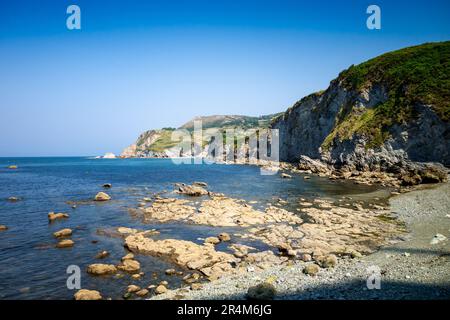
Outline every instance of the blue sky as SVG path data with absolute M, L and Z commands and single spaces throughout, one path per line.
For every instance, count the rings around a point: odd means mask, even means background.
M 232 0 L 146 1 L 52 0 L 30 1 L 17 0 L 0 2 L 0 156 L 95 155 L 110 151 L 118 153 L 144 130 L 169 126 L 177 127 L 196 115 L 233 114 L 260 115 L 282 111 L 307 94 L 326 88 L 341 70 L 385 52 L 420 43 L 450 40 L 450 1 L 296 1 Z M 366 7 L 371 4 L 380 5 L 382 12 L 382 30 L 366 29 Z M 70 31 L 66 27 L 66 9 L 72 3 L 81 7 L 82 29 Z

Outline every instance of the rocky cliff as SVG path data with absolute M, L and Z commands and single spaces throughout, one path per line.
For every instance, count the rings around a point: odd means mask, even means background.
M 135 143 L 124 149 L 121 154 L 121 157 L 158 157 L 179 156 L 177 155 L 169 154 L 169 149 L 177 145 L 178 141 L 172 141 L 172 132 L 176 129 L 172 128 L 165 128 L 157 130 L 149 130 L 141 134 Z M 196 117 L 187 122 L 178 128 L 190 131 L 194 130 L 194 121 L 201 121 L 203 130 L 216 128 L 222 131 L 229 128 L 239 128 L 243 129 L 258 128 L 268 128 L 272 119 L 282 113 L 255 117 L 239 115 L 216 115 Z M 209 134 L 203 131 L 205 141 L 203 147 L 207 149 Z
M 272 122 L 272 128 L 278 129 L 280 134 L 280 160 L 291 162 L 303 161 L 307 157 L 320 160 L 335 169 L 366 171 L 383 171 L 388 172 L 409 171 L 418 181 L 417 172 L 417 162 L 436 162 L 450 166 L 450 42 L 424 44 L 388 53 L 343 71 L 330 85 L 326 90 L 305 97 Z

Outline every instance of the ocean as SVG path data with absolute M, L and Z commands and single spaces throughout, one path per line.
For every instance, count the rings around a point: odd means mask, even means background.
M 123 246 L 123 239 L 108 235 L 108 231 L 120 226 L 142 229 L 156 228 L 160 233 L 159 238 L 185 239 L 201 244 L 203 238 L 215 235 L 223 231 L 234 232 L 229 228 L 187 225 L 180 223 L 154 224 L 144 224 L 141 217 L 135 215 L 129 210 L 137 208 L 143 197 L 150 197 L 156 193 L 171 197 L 178 196 L 172 193 L 175 183 L 207 182 L 209 191 L 223 193 L 228 196 L 256 202 L 255 206 L 263 208 L 270 203 L 277 203 L 280 198 L 288 202 L 286 208 L 295 212 L 299 198 L 313 199 L 318 197 L 336 199 L 346 196 L 363 201 L 377 196 L 383 201 L 388 195 L 388 191 L 372 186 L 356 185 L 348 181 L 333 181 L 313 175 L 309 180 L 303 179 L 303 175 L 294 175 L 294 179 L 281 179 L 279 175 L 260 175 L 260 170 L 257 166 L 216 164 L 176 165 L 169 159 L 97 159 L 86 157 L 55 157 L 51 158 L 0 158 L 0 225 L 6 225 L 9 229 L 0 233 L 0 299 L 72 299 L 75 291 L 67 288 L 66 281 L 69 275 L 65 272 L 70 264 L 81 268 L 81 288 L 100 290 L 105 298 L 120 299 L 126 291 L 127 285 L 134 284 L 144 287 L 164 280 L 169 282 L 169 288 L 182 286 L 182 276 L 166 276 L 164 270 L 171 268 L 186 272 L 173 264 L 160 258 L 138 255 L 144 275 L 139 281 L 127 276 L 92 277 L 86 273 L 87 265 L 94 263 L 108 263 L 117 264 L 127 251 Z M 55 248 L 56 240 L 52 233 L 64 228 L 73 228 L 74 247 L 63 249 Z M 68 213 L 71 217 L 50 224 L 46 216 L 51 211 Z M 112 197 L 111 201 L 100 203 L 91 201 L 98 191 L 105 191 Z M 104 250 L 110 251 L 110 255 L 102 260 L 95 259 L 96 254 Z M 105 190 L 101 187 L 106 183 L 111 183 L 113 188 Z M 250 243 L 255 247 L 266 249 L 262 243 Z M 216 249 L 227 251 L 227 246 L 220 244 Z M 8 201 L 9 196 L 20 198 L 17 202 Z M 8 169 L 8 165 L 18 165 L 18 170 Z M 76 209 L 72 209 L 72 202 L 77 203 Z

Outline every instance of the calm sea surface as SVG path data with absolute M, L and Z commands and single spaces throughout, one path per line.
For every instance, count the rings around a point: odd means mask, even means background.
M 204 241 L 197 239 L 217 234 L 223 230 L 234 231 L 229 229 L 179 224 L 143 224 L 140 217 L 130 214 L 130 209 L 136 208 L 143 197 L 149 197 L 155 193 L 165 191 L 171 192 L 177 182 L 191 183 L 195 181 L 207 182 L 211 191 L 223 193 L 228 196 L 259 202 L 255 206 L 264 206 L 281 198 L 292 203 L 286 208 L 295 210 L 295 204 L 300 197 L 311 199 L 322 197 L 334 199 L 349 195 L 354 199 L 364 200 L 373 197 L 385 197 L 387 191 L 346 182 L 332 182 L 325 178 L 313 177 L 307 181 L 300 175 L 291 180 L 281 179 L 279 175 L 262 176 L 258 167 L 235 165 L 177 165 L 168 159 L 140 159 L 112 160 L 76 157 L 70 158 L 0 158 L 0 224 L 7 225 L 10 229 L 0 233 L 0 299 L 72 299 L 75 292 L 66 288 L 66 270 L 69 265 L 77 265 L 82 269 L 81 288 L 100 290 L 104 297 L 121 298 L 129 284 L 136 284 L 142 287 L 158 283 L 163 280 L 169 281 L 169 287 L 176 287 L 182 284 L 182 277 L 165 275 L 163 270 L 170 268 L 185 271 L 162 259 L 137 255 L 145 275 L 141 280 L 133 280 L 128 274 L 121 278 L 111 277 L 93 277 L 84 272 L 90 263 L 108 263 L 117 264 L 127 252 L 123 245 L 123 239 L 101 235 L 98 230 L 108 230 L 121 226 L 144 229 L 157 228 L 161 233 L 159 238 L 172 238 L 189 240 L 200 244 Z M 56 240 L 52 233 L 63 228 L 72 228 L 75 247 L 66 249 L 55 249 Z M 112 196 L 112 201 L 101 203 L 90 201 L 102 188 L 103 183 L 110 183 L 114 186 L 106 192 Z M 49 211 L 70 213 L 70 218 L 49 224 L 47 216 Z M 102 260 L 95 259 L 95 255 L 102 250 L 110 251 L 110 256 Z M 81 202 L 73 210 L 67 201 Z M 12 196 L 20 198 L 19 202 L 11 202 L 7 199 Z M 8 165 L 18 165 L 18 170 L 9 170 Z M 218 245 L 217 250 L 227 250 L 226 246 Z M 265 245 L 252 243 L 263 250 Z

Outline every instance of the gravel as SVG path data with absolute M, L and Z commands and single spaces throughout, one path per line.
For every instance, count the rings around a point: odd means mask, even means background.
M 390 199 L 391 210 L 406 226 L 410 233 L 400 237 L 375 253 L 361 258 L 340 258 L 336 268 L 328 269 L 321 269 L 315 277 L 302 273 L 306 262 L 296 261 L 290 266 L 277 266 L 261 272 L 249 272 L 244 275 L 226 277 L 204 285 L 202 290 L 193 291 L 184 287 L 152 298 L 157 299 L 245 299 L 248 288 L 269 280 L 276 289 L 275 299 L 435 299 L 450 299 L 450 293 L 450 220 L 450 182 L 432 188 L 424 186 L 419 190 L 401 194 Z M 444 235 L 447 239 L 434 244 L 430 241 L 438 234 Z M 375 279 L 379 279 L 379 289 L 372 288 L 378 283 Z M 367 285 L 368 277 L 372 286 Z

